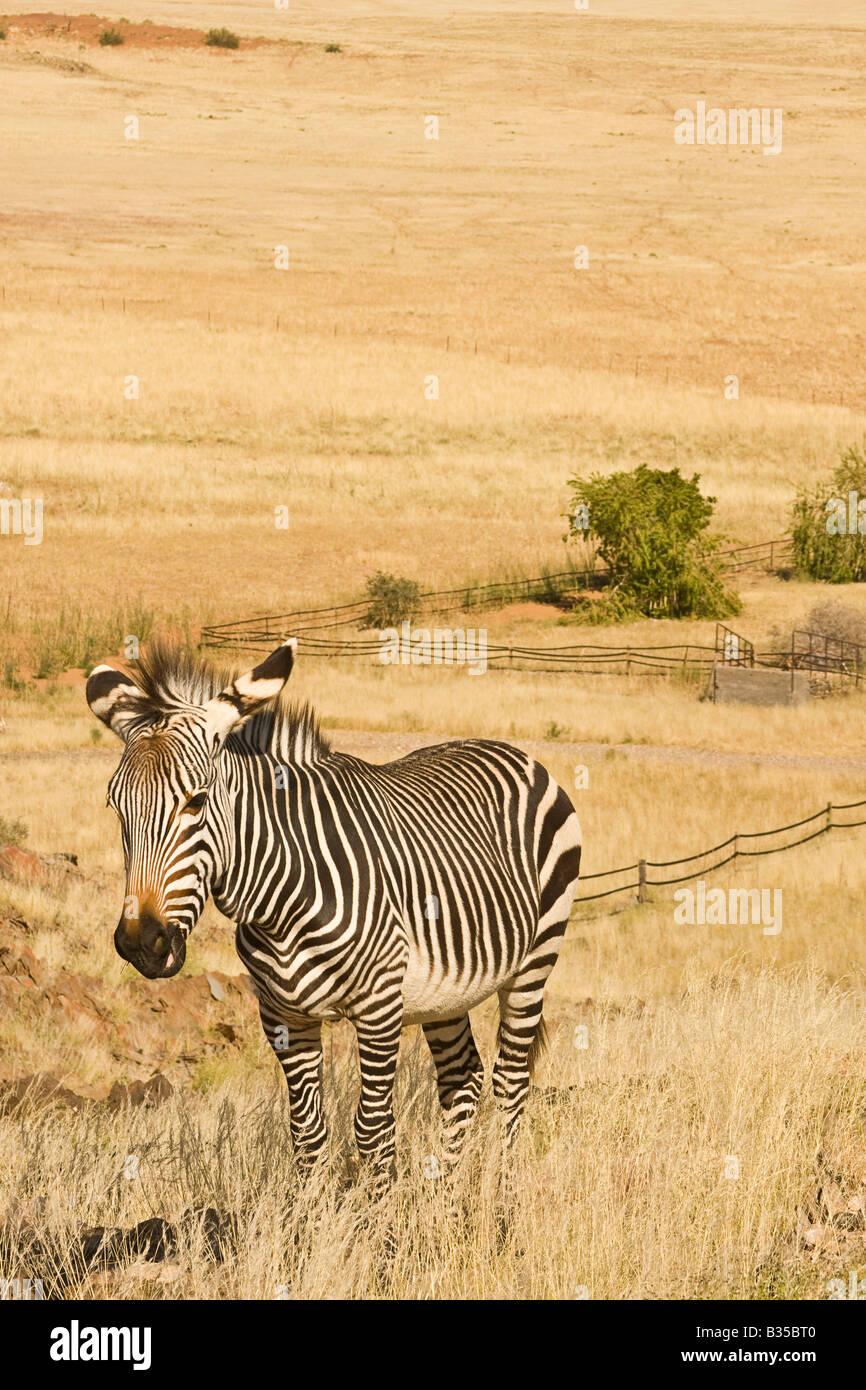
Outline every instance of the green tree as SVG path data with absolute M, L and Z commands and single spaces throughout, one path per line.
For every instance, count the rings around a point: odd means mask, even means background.
M 701 495 L 698 475 L 683 479 L 678 469 L 660 470 L 641 465 L 633 471 L 571 479 L 571 511 L 585 537 L 595 544 L 598 556 L 611 572 L 608 604 L 613 612 L 658 617 L 724 618 L 740 611 L 738 595 L 726 588 L 718 555 L 720 540 L 706 535 L 717 499 Z
M 833 583 L 863 582 L 866 576 L 866 438 L 863 443 L 845 448 L 830 478 L 813 488 L 801 488 L 792 507 L 790 528 L 794 565 L 798 574 L 805 578 Z M 860 499 L 863 503 L 863 513 L 859 509 Z M 850 494 L 855 494 L 852 507 Z

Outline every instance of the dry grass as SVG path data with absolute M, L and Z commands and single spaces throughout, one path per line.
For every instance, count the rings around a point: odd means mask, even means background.
M 569 473 L 647 463 L 698 472 L 718 499 L 718 527 L 743 543 L 780 534 L 795 486 L 832 467 L 841 448 L 864 433 L 860 182 L 866 38 L 860 4 L 837 0 L 819 16 L 810 0 L 730 0 L 720 21 L 712 5 L 662 0 L 649 21 L 631 0 L 583 16 L 554 0 L 478 1 L 457 16 L 445 1 L 273 6 L 128 0 L 126 18 L 210 28 L 216 20 L 242 35 L 237 54 L 157 43 L 108 49 L 9 25 L 0 53 L 0 113 L 18 133 L 4 153 L 4 268 L 0 282 L 0 495 L 44 496 L 43 544 L 0 537 L 0 680 L 74 639 L 81 650 L 145 614 L 187 636 L 202 623 L 353 598 L 379 567 L 440 585 L 559 566 Z M 350 1032 L 329 1028 L 327 1088 L 335 1171 L 297 1192 L 277 1067 L 257 1033 L 234 1050 L 166 1061 L 176 1094 L 160 1112 L 44 1112 L 0 1119 L 0 1212 L 61 1243 L 81 1224 L 123 1225 L 209 1203 L 238 1217 L 238 1250 L 223 1264 L 208 1263 L 196 1238 L 167 1266 L 92 1277 L 79 1290 L 90 1297 L 215 1297 L 823 1297 L 827 1278 L 863 1265 L 863 1236 L 832 1220 L 866 1192 L 862 830 L 730 870 L 718 882 L 783 890 L 784 930 L 676 925 L 670 896 L 594 917 L 577 912 L 548 992 L 552 1040 L 517 1153 L 510 1236 L 496 1239 L 500 1150 L 490 1096 L 454 1182 L 426 1180 L 422 1162 L 439 1145 L 432 1068 L 415 1030 L 406 1037 L 398 1077 L 399 1184 L 378 1210 L 340 1184 L 358 1083 Z M 641 679 L 456 673 L 302 661 L 294 678 L 348 748 L 354 730 L 545 739 L 543 761 L 571 789 L 576 761 L 589 763 L 589 788 L 574 794 L 586 836 L 585 871 L 697 851 L 737 830 L 759 830 L 862 795 L 862 774 L 837 760 L 861 756 L 862 695 L 793 710 L 710 708 L 688 686 Z M 116 826 L 102 802 L 117 749 L 85 713 L 80 688 L 0 688 L 0 817 L 27 822 L 32 849 L 78 853 L 83 876 L 40 888 L 0 880 L 0 912 L 21 918 L 38 959 L 108 983 L 115 1022 L 128 1016 L 132 991 L 110 944 L 122 894 Z M 148 1074 L 58 1010 L 0 1019 L 5 1072 L 52 1071 L 101 1096 L 116 1077 Z M 700 98 L 784 108 L 783 155 L 675 147 L 672 112 Z M 499 642 L 712 642 L 712 624 L 655 623 L 585 631 L 521 609 L 467 619 Z M 774 626 L 801 622 L 823 589 L 745 577 L 739 631 L 762 645 Z M 238 970 L 227 926 L 210 907 L 191 941 L 187 971 Z M 643 745 L 780 756 L 776 765 L 639 758 Z M 490 1062 L 496 1010 L 479 1009 L 476 1034 Z M 139 1180 L 117 1177 L 130 1153 L 142 1158 Z M 426 113 L 440 114 L 440 141 L 423 140 Z M 274 246 L 289 245 L 290 270 L 273 269 Z M 122 137 L 127 113 L 141 119 L 139 142 Z M 740 376 L 740 400 L 723 399 L 726 374 Z M 577 244 L 589 246 L 590 269 L 572 269 Z M 123 398 L 128 375 L 140 378 L 139 399 Z M 428 375 L 439 376 L 439 400 L 423 396 Z M 15 1263 L 7 1230 L 0 1271 Z
M 866 887 L 861 830 L 748 865 L 738 864 L 714 882 L 782 889 L 785 918 L 780 936 L 766 937 L 757 926 L 677 926 L 670 893 L 660 889 L 646 906 L 595 916 L 578 911 L 548 990 L 546 1012 L 552 1037 L 514 1165 L 516 1193 L 507 1240 L 497 1236 L 500 1172 L 496 1117 L 488 1095 L 465 1162 L 453 1179 L 430 1182 L 422 1163 L 439 1146 L 432 1066 L 415 1028 L 403 1039 L 397 1099 L 400 1180 L 381 1208 L 370 1209 L 362 1188 L 340 1195 L 358 1083 L 351 1029 L 339 1024 L 326 1030 L 327 1086 L 335 1169 L 301 1193 L 296 1189 L 281 1082 L 259 1030 L 249 1031 L 239 1051 L 159 1064 L 175 1079 L 176 1095 L 160 1112 L 48 1112 L 0 1121 L 0 1204 L 65 1251 L 79 1225 L 129 1226 L 157 1213 L 174 1222 L 190 1207 L 210 1205 L 239 1219 L 239 1250 L 221 1265 L 208 1262 L 201 1240 L 184 1243 L 167 1266 L 142 1263 L 75 1283 L 75 1291 L 94 1297 L 578 1297 L 822 1297 L 827 1282 L 861 1260 L 861 1246 L 828 1219 L 866 1186 L 862 1147 L 866 1068 L 859 902 Z M 101 796 L 117 750 L 55 751 L 7 762 L 0 814 L 26 804 L 34 847 L 76 851 L 85 876 L 64 891 L 3 884 L 0 902 L 31 924 L 27 942 L 41 961 L 111 981 L 113 1018 L 123 1020 L 129 993 L 109 938 L 122 896 L 115 828 Z M 634 769 L 617 754 L 591 766 L 590 789 L 575 796 L 584 823 L 589 873 L 635 855 L 693 852 L 736 828 L 758 829 L 861 794 L 859 779 L 827 770 L 689 768 L 687 781 L 665 764 Z M 3 1021 L 3 1045 L 18 1071 L 54 1070 L 87 1093 L 99 1095 L 125 1069 L 59 1011 L 36 1029 L 13 1017 Z M 190 943 L 188 971 L 237 969 L 228 928 L 210 907 Z M 489 1065 L 495 1032 L 495 1006 L 478 1009 L 475 1031 Z M 550 746 L 545 760 L 567 785 L 572 763 Z M 139 1180 L 118 1178 L 128 1154 L 141 1156 Z M 821 1208 L 830 1166 L 837 1206 Z M 586 1049 L 573 1046 L 577 1023 L 586 1027 Z M 804 1232 L 818 1223 L 818 1245 L 804 1245 Z M 724 1176 L 731 1155 L 739 1163 L 739 1178 Z M 147 1075 L 146 1057 L 132 1074 Z
M 547 1067 L 547 1085 L 531 1100 L 513 1169 L 516 1191 L 508 1240 L 498 1241 L 494 1214 L 500 1201 L 497 1125 L 488 1100 L 456 1176 L 433 1183 L 423 1176 L 423 1160 L 438 1148 L 434 1087 L 419 1038 L 407 1044 L 397 1090 L 400 1178 L 381 1207 L 369 1208 L 362 1187 L 339 1199 L 342 1153 L 350 1146 L 350 1114 L 358 1084 L 351 1063 L 329 1068 L 326 1076 L 336 1172 L 299 1193 L 294 1179 L 285 1100 L 270 1080 L 232 1077 L 201 1096 L 188 1091 L 157 1115 L 26 1117 L 0 1127 L 4 1203 L 64 1249 L 78 1223 L 128 1226 L 157 1212 L 175 1222 L 188 1207 L 208 1205 L 238 1218 L 239 1250 L 223 1265 L 209 1265 L 196 1243 L 182 1246 L 175 1263 L 88 1278 L 75 1291 L 96 1297 L 247 1297 L 570 1298 L 737 1297 L 817 1297 L 857 1258 L 839 1237 L 816 1252 L 801 1245 L 826 1162 L 846 1197 L 863 1189 L 864 1023 L 858 997 L 805 971 L 731 971 L 716 980 L 686 978 L 680 997 L 620 1013 L 586 1009 L 590 1044 L 585 1052 L 571 1046 L 572 1027 L 559 1028 Z M 129 1154 L 141 1157 L 137 1181 L 121 1178 Z M 489 1055 L 491 1026 L 478 1029 Z
M 275 42 L 246 52 L 79 48 L 60 33 L 32 38 L 11 24 L 2 52 L 4 102 L 20 133 L 7 185 L 0 367 L 9 383 L 0 404 L 4 480 L 46 499 L 45 540 L 40 548 L 0 547 L 0 589 L 24 608 L 53 606 L 59 593 L 103 613 L 130 581 L 155 610 L 215 619 L 353 595 L 377 566 L 448 583 L 509 568 L 528 571 L 560 551 L 569 472 L 649 461 L 698 470 L 719 500 L 719 524 L 743 543 L 779 533 L 794 486 L 825 468 L 864 427 L 856 324 L 863 318 L 856 163 L 863 146 L 864 30 L 837 0 L 838 28 L 814 27 L 811 12 L 772 5 L 748 16 L 758 31 L 669 5 L 649 23 L 623 5 L 612 16 L 568 14 L 549 2 L 543 24 L 521 5 L 504 17 L 488 7 L 435 24 L 428 6 L 394 5 L 383 22 L 362 6 L 339 20 L 316 4 L 290 14 L 240 2 L 219 15 L 238 33 L 263 32 Z M 786 111 L 786 145 L 776 160 L 743 149 L 686 151 L 672 142 L 673 110 L 704 92 L 723 104 L 747 99 Z M 177 19 L 178 7 L 137 2 L 127 18 Z M 427 111 L 441 115 L 440 140 L 422 138 Z M 183 6 L 184 22 L 209 27 L 208 9 Z M 571 268 L 576 243 L 591 247 L 591 269 Z M 123 139 L 125 114 L 140 114 L 140 141 Z M 724 376 L 740 375 L 741 399 L 723 399 Z M 290 505 L 290 531 L 273 528 L 274 506 Z M 273 269 L 274 246 L 289 246 L 290 270 Z M 440 399 L 424 400 L 424 379 L 440 376 Z M 140 399 L 124 399 L 124 378 L 140 377 Z M 93 71 L 69 72 L 70 54 Z

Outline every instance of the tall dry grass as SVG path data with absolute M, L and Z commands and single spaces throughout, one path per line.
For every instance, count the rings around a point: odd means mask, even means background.
M 200 1234 L 189 1235 L 169 1265 L 146 1264 L 76 1280 L 65 1292 L 93 1297 L 390 1298 L 730 1298 L 826 1296 L 826 1281 L 848 1269 L 841 1241 L 808 1252 L 800 1239 L 810 1223 L 823 1163 L 837 1175 L 847 1196 L 866 1182 L 861 1141 L 866 1035 L 859 999 L 805 971 L 745 974 L 732 970 L 714 981 L 686 976 L 680 997 L 638 1011 L 588 1013 L 590 1046 L 575 1050 L 569 1028 L 558 1031 L 546 1069 L 546 1086 L 532 1095 L 510 1174 L 511 1198 L 502 1184 L 500 1131 L 488 1096 L 458 1171 L 431 1180 L 424 1163 L 439 1145 L 431 1067 L 418 1038 L 405 1048 L 397 1083 L 399 1178 L 381 1206 L 371 1206 L 362 1185 L 344 1192 L 342 1155 L 349 1147 L 357 1078 L 351 1061 L 329 1069 L 326 1079 L 335 1168 L 299 1189 L 291 1157 L 285 1098 L 270 1083 L 226 1083 L 205 1096 L 183 1095 L 157 1114 L 26 1115 L 0 1124 L 0 1199 L 67 1263 L 79 1224 L 127 1227 L 157 1213 L 177 1224 L 188 1209 L 210 1206 L 238 1221 L 237 1249 L 223 1263 L 208 1262 Z M 19 1268 L 8 1232 L 0 1263 Z M 129 1155 L 140 1156 L 136 1180 L 122 1177 Z M 51 1259 L 39 1266 L 50 1289 Z

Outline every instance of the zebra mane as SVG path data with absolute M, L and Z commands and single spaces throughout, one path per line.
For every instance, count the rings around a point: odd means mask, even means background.
M 156 638 L 143 648 L 137 660 L 128 664 L 128 673 L 144 696 L 147 714 L 160 718 L 193 706 L 201 706 L 229 685 L 239 673 L 237 667 L 217 666 L 184 648 Z M 270 706 L 251 716 L 229 736 L 247 746 L 285 761 L 310 764 L 330 752 L 330 743 L 321 731 L 317 714 L 308 702 L 298 703 L 291 700 L 284 691 Z

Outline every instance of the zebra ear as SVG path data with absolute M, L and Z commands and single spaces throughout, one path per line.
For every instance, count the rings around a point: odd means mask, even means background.
M 125 741 L 130 725 L 148 712 L 147 699 L 129 675 L 110 666 L 103 664 L 94 668 L 86 684 L 86 698 L 92 712 L 118 736 Z
M 279 696 L 287 681 L 293 667 L 297 651 L 297 639 L 293 638 L 285 642 L 260 664 L 237 678 L 215 697 L 204 705 L 208 734 L 214 740 L 225 736 L 233 727 L 259 710 L 268 702 Z

